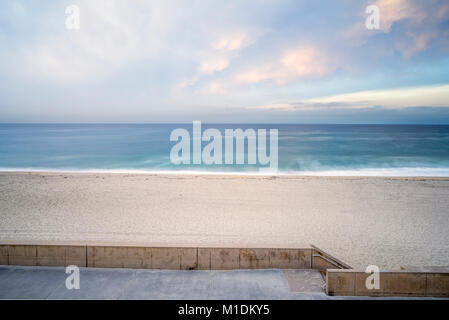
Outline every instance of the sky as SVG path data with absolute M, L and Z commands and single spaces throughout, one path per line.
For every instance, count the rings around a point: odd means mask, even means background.
M 449 124 L 449 0 L 362 0 L 320 1 L 288 0 L 128 1 L 114 0 L 24 1 L 0 1 L 0 122 L 81 122 L 190 122 L 197 119 L 205 122 L 310 123 L 397 123 Z M 370 4 L 379 7 L 379 29 L 367 29 L 366 20 L 372 15 L 365 10 Z M 74 14 L 65 10 L 73 4 L 79 8 L 79 29 L 66 28 L 66 22 Z

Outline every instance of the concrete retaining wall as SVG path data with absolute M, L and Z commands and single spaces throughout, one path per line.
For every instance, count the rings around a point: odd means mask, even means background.
M 51 246 L 29 245 L 0 245 L 0 264 L 7 265 L 43 266 L 57 266 L 76 265 L 82 267 L 87 266 L 86 261 L 86 247 L 82 246 Z
M 449 297 L 449 271 L 444 271 L 440 270 L 436 271 L 429 270 L 424 272 L 415 272 L 406 270 L 392 271 L 382 271 L 379 275 L 380 284 L 379 289 L 368 290 L 365 284 L 366 280 L 369 275 L 363 271 L 334 269 L 328 269 L 326 273 L 326 294 L 336 296 L 394 296 Z
M 81 245 L 32 245 L 0 244 L 0 264 L 7 265 L 50 266 L 59 266 L 76 265 L 82 267 L 120 268 L 165 269 L 187 270 L 192 269 L 214 270 L 235 269 L 263 269 L 267 268 L 290 269 L 313 269 L 313 249 L 309 248 L 292 249 L 272 248 L 216 248 L 148 247 Z

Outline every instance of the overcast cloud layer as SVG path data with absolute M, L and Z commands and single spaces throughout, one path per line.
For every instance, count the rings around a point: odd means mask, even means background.
M 11 0 L 0 2 L 0 122 L 189 122 L 193 119 L 214 122 L 382 123 L 449 123 L 449 4 L 448 0 L 306 1 L 293 0 L 215 1 L 122 1 L 118 0 L 26 1 Z M 380 8 L 380 30 L 369 30 L 365 27 L 366 7 L 373 4 Z M 80 8 L 80 30 L 67 30 L 65 8 L 72 4 Z

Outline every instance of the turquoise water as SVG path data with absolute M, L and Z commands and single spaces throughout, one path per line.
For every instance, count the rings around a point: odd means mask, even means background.
M 279 129 L 279 173 L 287 173 L 337 175 L 356 175 L 449 176 L 449 126 L 399 125 L 257 125 L 203 124 L 203 129 L 216 128 L 224 134 L 224 129 L 246 128 L 263 129 Z M 192 132 L 192 124 L 0 124 L 0 170 L 101 171 L 158 171 L 255 172 L 259 172 L 259 165 L 175 165 L 170 162 L 170 151 L 175 142 L 170 142 L 169 137 L 172 130 L 176 128 L 184 128 Z

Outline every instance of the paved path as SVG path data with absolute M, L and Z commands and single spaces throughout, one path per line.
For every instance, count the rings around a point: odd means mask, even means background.
M 80 290 L 67 290 L 65 282 L 69 275 L 65 273 L 65 268 L 57 267 L 34 267 L 0 266 L 0 298 L 5 299 L 128 299 L 326 299 L 323 289 L 324 282 L 321 276 L 317 271 L 300 270 L 244 270 L 218 271 L 189 271 L 114 269 L 80 268 Z
M 258 270 L 200 271 L 113 269 L 87 268 L 80 268 L 80 290 L 67 290 L 65 283 L 68 276 L 63 267 L 38 267 L 0 266 L 0 299 L 181 299 L 200 299 L 235 300 L 246 299 L 250 300 L 267 299 L 351 299 L 351 297 L 327 297 L 323 290 L 325 283 L 320 273 L 314 270 L 280 270 L 276 269 Z M 364 299 L 364 297 L 354 297 L 358 299 Z

